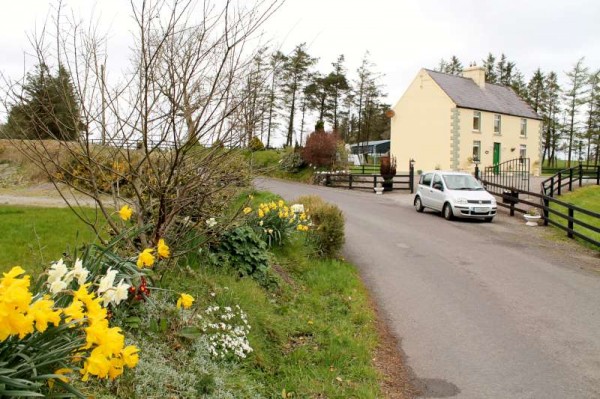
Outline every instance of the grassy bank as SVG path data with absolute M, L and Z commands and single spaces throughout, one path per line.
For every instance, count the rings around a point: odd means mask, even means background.
M 578 189 L 572 192 L 568 192 L 558 197 L 559 200 L 563 201 L 600 214 L 600 186 L 586 186 Z M 575 218 L 593 226 L 600 228 L 600 221 L 596 218 L 580 213 L 575 213 Z M 600 241 L 600 234 L 579 225 L 575 224 L 573 229 L 597 241 Z M 556 210 L 564 214 L 568 214 L 568 208 L 551 202 L 551 208 Z M 551 219 L 566 227 L 568 223 L 566 219 L 555 215 L 551 215 Z M 598 249 L 600 249 L 584 241 L 577 239 L 586 245 Z M 561 229 L 561 235 L 565 233 Z
M 147 302 L 135 309 L 129 309 L 130 315 L 121 325 L 129 342 L 140 347 L 140 364 L 114 382 L 97 382 L 79 387 L 89 396 L 100 398 L 339 398 L 379 398 L 381 377 L 372 363 L 377 342 L 375 316 L 356 270 L 352 265 L 341 260 L 318 259 L 302 234 L 295 234 L 289 243 L 270 252 L 272 266 L 267 283 L 247 277 L 242 278 L 233 270 L 218 264 L 207 262 L 203 252 L 189 254 L 164 274 L 160 288 L 152 291 Z M 22 239 L 2 242 L 3 270 L 29 256 L 32 230 L 42 244 L 40 252 L 45 261 L 58 258 L 61 252 L 80 237 L 80 242 L 91 239 L 66 209 L 38 209 L 18 207 L 4 207 L 1 224 L 9 234 Z M 206 316 L 207 309 L 217 306 L 221 309 L 241 309 L 246 314 L 250 329 L 248 337 L 252 350 L 245 359 L 216 359 L 211 356 L 206 334 L 197 330 L 183 335 L 182 325 L 192 323 Z M 182 314 L 175 311 L 173 294 L 185 291 L 196 298 L 194 309 Z M 255 193 L 254 204 L 273 198 L 271 193 Z

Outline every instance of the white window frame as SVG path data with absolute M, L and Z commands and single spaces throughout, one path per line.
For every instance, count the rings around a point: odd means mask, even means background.
M 500 114 L 494 114 L 494 134 L 500 135 L 501 133 L 501 123 L 502 123 Z
M 526 118 L 522 118 L 521 120 L 520 131 L 520 136 L 523 137 L 527 137 L 527 120 Z
M 481 130 L 481 124 L 482 120 L 481 116 L 482 116 L 480 111 L 473 111 L 473 125 L 472 130 L 478 132 L 482 131 Z M 477 119 L 477 128 L 475 128 L 475 122 Z
M 519 150 L 519 158 L 521 159 L 525 159 L 527 156 L 527 148 L 525 144 L 521 144 Z
M 474 140 L 473 143 L 473 154 L 472 152 L 473 161 L 481 161 L 481 141 L 479 140 Z

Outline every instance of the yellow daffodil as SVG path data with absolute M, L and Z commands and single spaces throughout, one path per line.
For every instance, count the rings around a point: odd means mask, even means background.
M 248 207 L 246 207 L 243 209 L 243 213 L 247 215 L 248 214 L 251 212 L 252 212 L 252 208 Z
M 61 318 L 60 319 L 61 310 L 53 310 L 54 300 L 49 299 L 49 296 L 44 296 L 44 298 L 38 300 L 31 305 L 28 311 L 28 315 L 32 317 L 35 322 L 36 329 L 40 332 L 44 332 L 47 328 L 49 323 L 55 324 L 53 326 L 58 326 L 60 322 Z
M 182 307 L 186 309 L 190 308 L 195 299 L 190 295 L 188 294 L 182 293 L 177 301 L 177 307 L 178 309 Z
M 139 356 L 138 355 L 139 349 L 132 345 L 128 345 L 130 346 L 125 347 L 121 353 L 124 362 L 127 367 L 132 368 L 136 366 L 139 360 Z
M 263 218 L 265 215 L 265 214 L 262 209 L 259 209 L 257 213 L 259 218 Z
M 153 254 L 154 250 L 153 248 L 148 248 L 143 250 L 143 252 L 139 254 L 138 258 L 137 263 L 138 268 L 148 267 L 152 267 L 155 261 L 155 258 Z
M 80 300 L 74 299 L 70 305 L 66 308 L 62 310 L 66 317 L 66 322 L 69 323 L 74 320 L 82 320 L 85 316 L 83 309 L 83 304 Z
M 56 370 L 53 374 L 58 375 L 58 379 L 64 383 L 68 383 L 70 379 L 69 377 L 65 376 L 65 374 L 69 374 L 73 373 L 73 370 L 69 368 L 61 368 Z M 48 382 L 49 387 L 53 389 L 54 383 L 54 379 L 49 379 Z
M 132 208 L 128 205 L 124 205 L 118 212 L 120 218 L 125 221 L 128 221 L 131 217 L 133 213 L 133 212 Z
M 165 243 L 164 239 L 160 239 L 158 242 L 157 247 L 157 252 L 160 258 L 168 258 L 170 255 L 170 250 L 169 246 Z
M 279 200 L 278 203 L 278 205 L 280 208 L 284 206 L 285 204 L 283 200 Z

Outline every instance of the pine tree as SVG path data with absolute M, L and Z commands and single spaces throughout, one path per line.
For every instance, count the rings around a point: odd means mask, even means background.
M 492 54 L 493 53 L 489 53 L 487 59 L 483 60 L 483 66 L 485 69 L 486 82 L 489 83 L 494 84 L 498 83 L 498 79 L 495 71 L 495 67 L 496 59 Z
M 586 87 L 588 68 L 583 65 L 584 59 L 583 57 L 577 61 L 572 70 L 566 73 L 569 80 L 569 88 L 565 93 L 564 98 L 566 102 L 568 118 L 567 134 L 568 138 L 568 153 L 567 166 L 570 167 L 572 158 L 573 144 L 577 127 L 577 119 L 579 108 L 583 103 L 586 92 Z
M 332 102 L 330 107 L 331 113 L 331 121 L 334 133 L 338 131 L 338 117 L 339 110 L 343 97 L 348 91 L 350 88 L 348 81 L 346 77 L 346 72 L 343 64 L 345 60 L 344 56 L 340 55 L 335 63 L 331 63 L 334 69 L 328 76 L 328 89 L 330 93 L 330 98 Z
M 64 67 L 59 66 L 56 76 L 52 75 L 47 65 L 41 64 L 36 67 L 36 71 L 27 75 L 26 83 L 23 87 L 24 94 L 21 98 L 21 102 L 13 105 L 9 113 L 7 124 L 4 133 L 7 137 L 31 139 L 51 139 L 68 141 L 77 139 L 84 129 L 75 95 L 75 90 L 68 73 Z
M 544 134 L 543 135 L 543 147 L 542 163 L 548 155 L 548 164 L 554 164 L 558 145 L 560 138 L 561 127 L 559 120 L 561 112 L 560 101 L 561 89 L 558 83 L 558 78 L 556 72 L 549 72 L 544 81 L 544 95 L 541 97 L 545 100 L 541 108 L 544 110 L 543 117 Z
M 589 75 L 588 82 L 588 96 L 586 102 L 586 129 L 584 134 L 584 138 L 587 142 L 587 162 L 591 163 L 592 148 L 595 148 L 595 164 L 598 164 L 598 155 L 600 139 L 600 109 L 598 108 L 600 104 L 600 70 L 597 70 Z
M 266 147 L 270 148 L 272 133 L 277 125 L 277 114 L 279 107 L 279 92 L 278 88 L 281 80 L 283 65 L 287 58 L 284 54 L 279 51 L 277 51 L 271 55 L 269 65 L 271 77 L 271 82 L 266 101 L 267 115 L 267 136 Z
M 455 75 L 459 75 L 461 74 L 463 70 L 463 66 L 459 59 L 455 56 L 453 55 L 448 63 L 445 68 L 445 73 Z
M 534 73 L 527 86 L 527 94 L 526 98 L 529 104 L 537 114 L 543 112 L 542 106 L 545 100 L 545 92 L 544 81 L 545 77 L 543 73 L 539 67 Z
M 294 120 L 296 109 L 297 97 L 299 92 L 303 87 L 308 77 L 310 67 L 316 63 L 316 59 L 311 57 L 306 50 L 306 44 L 302 43 L 296 47 L 290 56 L 286 57 L 283 66 L 283 90 L 289 109 L 288 125 L 286 139 L 286 145 L 289 146 L 293 145 Z

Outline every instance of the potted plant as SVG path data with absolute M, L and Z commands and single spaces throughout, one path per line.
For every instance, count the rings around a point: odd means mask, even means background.
M 524 217 L 526 221 L 526 225 L 529 226 L 538 226 L 538 222 L 541 218 L 541 216 L 538 211 L 537 209 L 532 207 L 524 214 Z
M 385 157 L 381 157 L 380 166 L 380 173 L 384 181 L 382 185 L 383 187 L 383 191 L 393 191 L 393 179 L 396 174 L 396 158 L 393 156 L 387 156 Z

